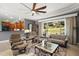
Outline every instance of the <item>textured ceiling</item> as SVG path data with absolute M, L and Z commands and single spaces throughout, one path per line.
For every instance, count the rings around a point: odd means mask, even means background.
M 68 8 L 70 8 L 71 6 L 74 6 L 74 7 L 71 8 L 74 8 L 77 7 L 77 9 L 79 4 L 74 4 L 74 3 L 39 3 L 36 5 L 36 8 L 39 7 L 46 5 L 48 7 L 44 10 L 47 11 L 47 13 L 43 14 L 42 13 L 36 14 L 34 16 L 32 16 L 32 11 L 30 9 L 32 9 L 32 6 L 33 4 L 32 3 L 23 3 L 26 4 L 29 8 L 25 7 L 21 4 L 20 3 L 0 3 L 0 18 L 5 18 L 5 17 L 8 17 L 8 18 L 27 18 L 27 19 L 37 20 L 42 18 L 44 18 L 52 15 L 54 15 L 58 13 L 62 13 L 60 11 L 64 12 L 64 9 L 65 9 L 65 11 L 68 11 Z M 70 13 L 70 10 L 69 10 Z M 29 8 L 31 8 L 29 9 Z M 75 6 L 74 5 L 75 5 Z M 62 10 L 63 10 L 63 11 Z M 75 10 L 74 11 L 75 11 Z

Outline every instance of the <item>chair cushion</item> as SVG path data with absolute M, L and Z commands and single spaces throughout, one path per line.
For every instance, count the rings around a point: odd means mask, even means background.
M 50 38 L 56 39 L 65 40 L 66 36 L 64 35 L 58 35 L 52 34 L 51 33 Z
M 49 39 L 49 41 L 55 43 L 59 44 L 63 44 L 64 46 L 65 42 L 64 40 L 54 39 Z
M 22 49 L 23 49 L 28 45 L 26 44 L 23 44 L 15 46 L 15 48 Z
M 52 41 L 57 43 L 59 44 L 63 44 L 66 43 L 62 40 L 56 40 L 58 39 L 54 40 L 56 39 L 52 40 Z
M 11 39 L 11 40 L 13 43 L 18 42 L 22 39 Z
M 18 45 L 23 44 L 23 41 L 19 41 L 19 42 L 14 43 L 11 45 Z

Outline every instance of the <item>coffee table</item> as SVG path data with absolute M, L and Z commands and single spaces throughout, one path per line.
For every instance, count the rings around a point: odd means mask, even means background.
M 36 45 L 35 46 L 35 55 L 36 53 L 36 49 L 40 50 L 39 51 L 39 53 L 42 51 L 47 53 L 51 55 L 51 56 L 57 51 L 58 53 L 59 49 L 59 45 L 54 43 L 48 42 L 47 41 L 46 45 L 42 46 L 42 43 L 40 43 Z

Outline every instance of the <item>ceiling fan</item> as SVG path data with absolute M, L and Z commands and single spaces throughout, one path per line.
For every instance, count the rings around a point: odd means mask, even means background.
M 36 8 L 36 4 L 38 3 L 33 3 L 33 7 L 31 8 L 30 8 L 26 5 L 23 3 L 21 3 L 22 5 L 26 7 L 32 11 L 32 17 L 36 12 L 36 14 L 41 13 L 46 13 L 46 11 L 41 11 L 47 7 L 48 6 L 39 7 L 41 8 Z

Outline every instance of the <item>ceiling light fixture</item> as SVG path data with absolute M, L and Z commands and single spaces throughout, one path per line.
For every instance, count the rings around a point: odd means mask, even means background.
M 32 16 L 37 12 L 33 11 L 32 11 Z
M 33 11 L 31 12 L 35 14 L 35 11 Z

